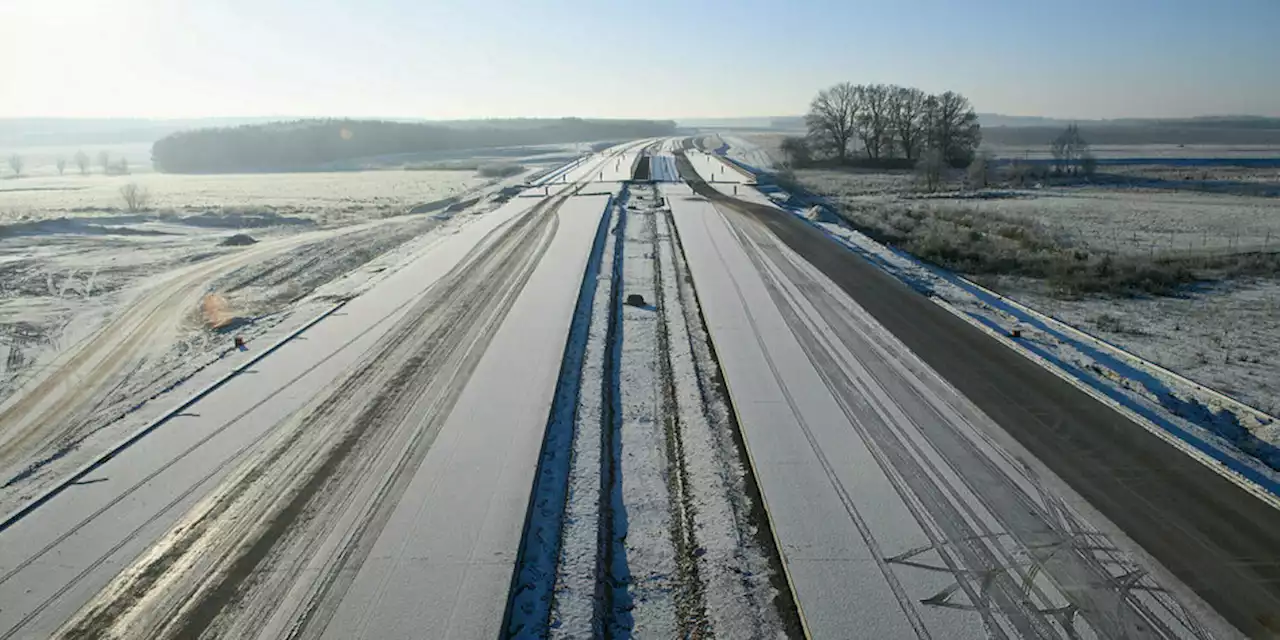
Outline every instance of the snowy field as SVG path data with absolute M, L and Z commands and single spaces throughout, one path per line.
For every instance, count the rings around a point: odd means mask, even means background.
M 1033 287 L 1015 288 L 1015 297 L 1028 305 L 1121 346 L 1139 356 L 1157 363 L 1273 415 L 1280 415 L 1280 281 L 1259 280 L 1212 287 L 1175 298 L 1160 297 L 1129 299 L 1110 298 L 1066 300 L 1038 293 Z
M 148 208 L 157 212 L 201 212 L 212 209 L 272 210 L 281 214 L 304 215 L 320 223 L 352 217 L 383 216 L 402 212 L 413 206 L 456 195 L 486 182 L 470 171 L 393 171 L 325 172 L 286 174 L 185 175 L 146 173 L 127 176 L 79 175 L 27 177 L 0 181 L 0 224 L 65 217 L 79 217 L 117 213 L 126 206 L 119 190 L 127 184 L 136 184 L 150 194 Z
M 1063 235 L 1074 245 L 1120 253 L 1141 253 L 1179 251 L 1230 251 L 1239 249 L 1280 248 L 1280 199 L 1200 192 L 1096 187 L 1068 187 L 1001 191 L 998 198 L 975 198 L 965 192 L 924 197 L 915 190 L 914 177 L 906 172 L 843 171 L 806 169 L 794 172 L 802 184 L 836 204 L 847 208 L 872 207 L 918 210 L 934 209 L 980 217 L 989 214 L 1013 217 L 1046 227 L 1050 232 Z
M 1129 158 L 1158 158 L 1172 160 L 1190 158 L 1230 158 L 1234 159 L 1255 158 L 1275 158 L 1280 155 L 1280 147 L 1273 145 L 1223 145 L 1205 144 L 1201 145 L 1154 144 L 1150 145 L 1091 145 L 1090 149 L 1098 159 Z M 1031 159 L 1050 159 L 1051 155 L 1047 144 L 1037 146 L 993 145 L 989 148 L 999 157 L 1025 157 Z
M 73 168 L 63 177 L 38 165 L 21 178 L 0 180 L 0 423 L 0 486 L 47 471 L 43 466 L 101 435 L 146 400 L 215 364 L 231 350 L 233 335 L 255 344 L 358 292 L 434 236 L 455 210 L 471 205 L 469 212 L 491 211 L 505 198 L 503 191 L 525 179 L 529 172 L 503 180 L 481 179 L 472 171 L 382 171 L 284 174 L 172 175 L 143 171 L 127 176 L 81 175 Z M 150 193 L 150 200 L 142 210 L 128 212 L 119 189 L 133 183 Z

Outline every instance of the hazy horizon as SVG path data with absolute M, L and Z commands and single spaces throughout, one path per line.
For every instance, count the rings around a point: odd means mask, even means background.
M 0 90 L 0 117 L 191 119 L 215 117 L 374 117 L 438 120 L 531 117 L 642 118 L 686 120 L 800 115 L 816 90 L 840 81 L 893 83 L 963 93 L 984 113 L 1064 119 L 1164 118 L 1238 114 L 1280 116 L 1280 86 L 1268 65 L 1280 57 L 1280 44 L 1269 31 L 1280 22 L 1280 2 L 1240 0 L 1227 13 L 1191 0 L 1083 0 L 1064 7 L 998 0 L 960 7 L 938 0 L 910 4 L 813 0 L 783 5 L 758 1 L 685 4 L 672 0 L 653 0 L 643 10 L 572 0 L 533 6 L 508 0 L 468 5 L 390 0 L 360 2 L 284 0 L 229 0 L 215 4 L 190 0 L 119 0 L 107 6 L 95 0 L 8 0 L 0 6 L 0 49 L 11 62 Z M 1064 33 L 1069 45 L 1051 46 Z

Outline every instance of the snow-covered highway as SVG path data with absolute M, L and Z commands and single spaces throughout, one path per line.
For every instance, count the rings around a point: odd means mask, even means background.
M 78 637 L 379 638 L 609 637 L 768 638 L 1199 638 L 1262 635 L 1275 623 L 1274 551 L 1264 546 L 1280 518 L 1267 504 L 1200 475 L 1185 457 L 1120 416 L 963 323 L 937 319 L 946 312 L 863 264 L 752 188 L 754 179 L 711 154 L 678 152 L 688 142 L 674 138 L 623 143 L 548 172 L 495 211 L 454 217 L 416 259 L 144 435 L 19 512 L 0 515 L 0 638 Z M 1112 451 L 1086 452 L 1088 428 L 1103 432 Z M 1154 479 L 1183 492 L 1184 509 Z
M 771 236 L 758 222 L 736 213 L 726 215 L 682 186 L 663 189 L 673 204 L 707 319 L 805 619 L 815 637 L 839 637 L 848 626 L 851 603 L 873 614 L 860 619 L 867 637 L 1186 637 L 1208 637 L 1204 629 L 1162 587 L 993 440 L 994 425 L 899 343 L 826 277 Z

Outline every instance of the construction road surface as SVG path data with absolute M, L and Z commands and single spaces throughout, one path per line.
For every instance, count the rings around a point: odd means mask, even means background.
M 888 276 L 752 189 L 752 177 L 711 155 L 674 151 L 691 144 L 671 137 L 622 143 L 546 172 L 498 208 L 454 216 L 406 265 L 259 359 L 209 390 L 177 389 L 192 401 L 0 520 L 0 640 L 15 638 L 780 638 L 1196 638 L 1280 635 L 1280 512 L 1095 399 Z M 203 286 L 196 270 L 176 295 Z M 36 411 L 22 425 L 57 421 Z

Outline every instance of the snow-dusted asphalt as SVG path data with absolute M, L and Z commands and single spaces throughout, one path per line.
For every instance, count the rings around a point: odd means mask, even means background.
M 989 434 L 999 429 L 882 328 L 835 285 L 746 216 L 724 214 L 683 186 L 664 187 L 683 241 L 708 324 L 806 622 L 814 637 L 845 637 L 854 622 L 869 637 L 1199 637 L 1209 633 L 1140 566 L 1004 450 Z

